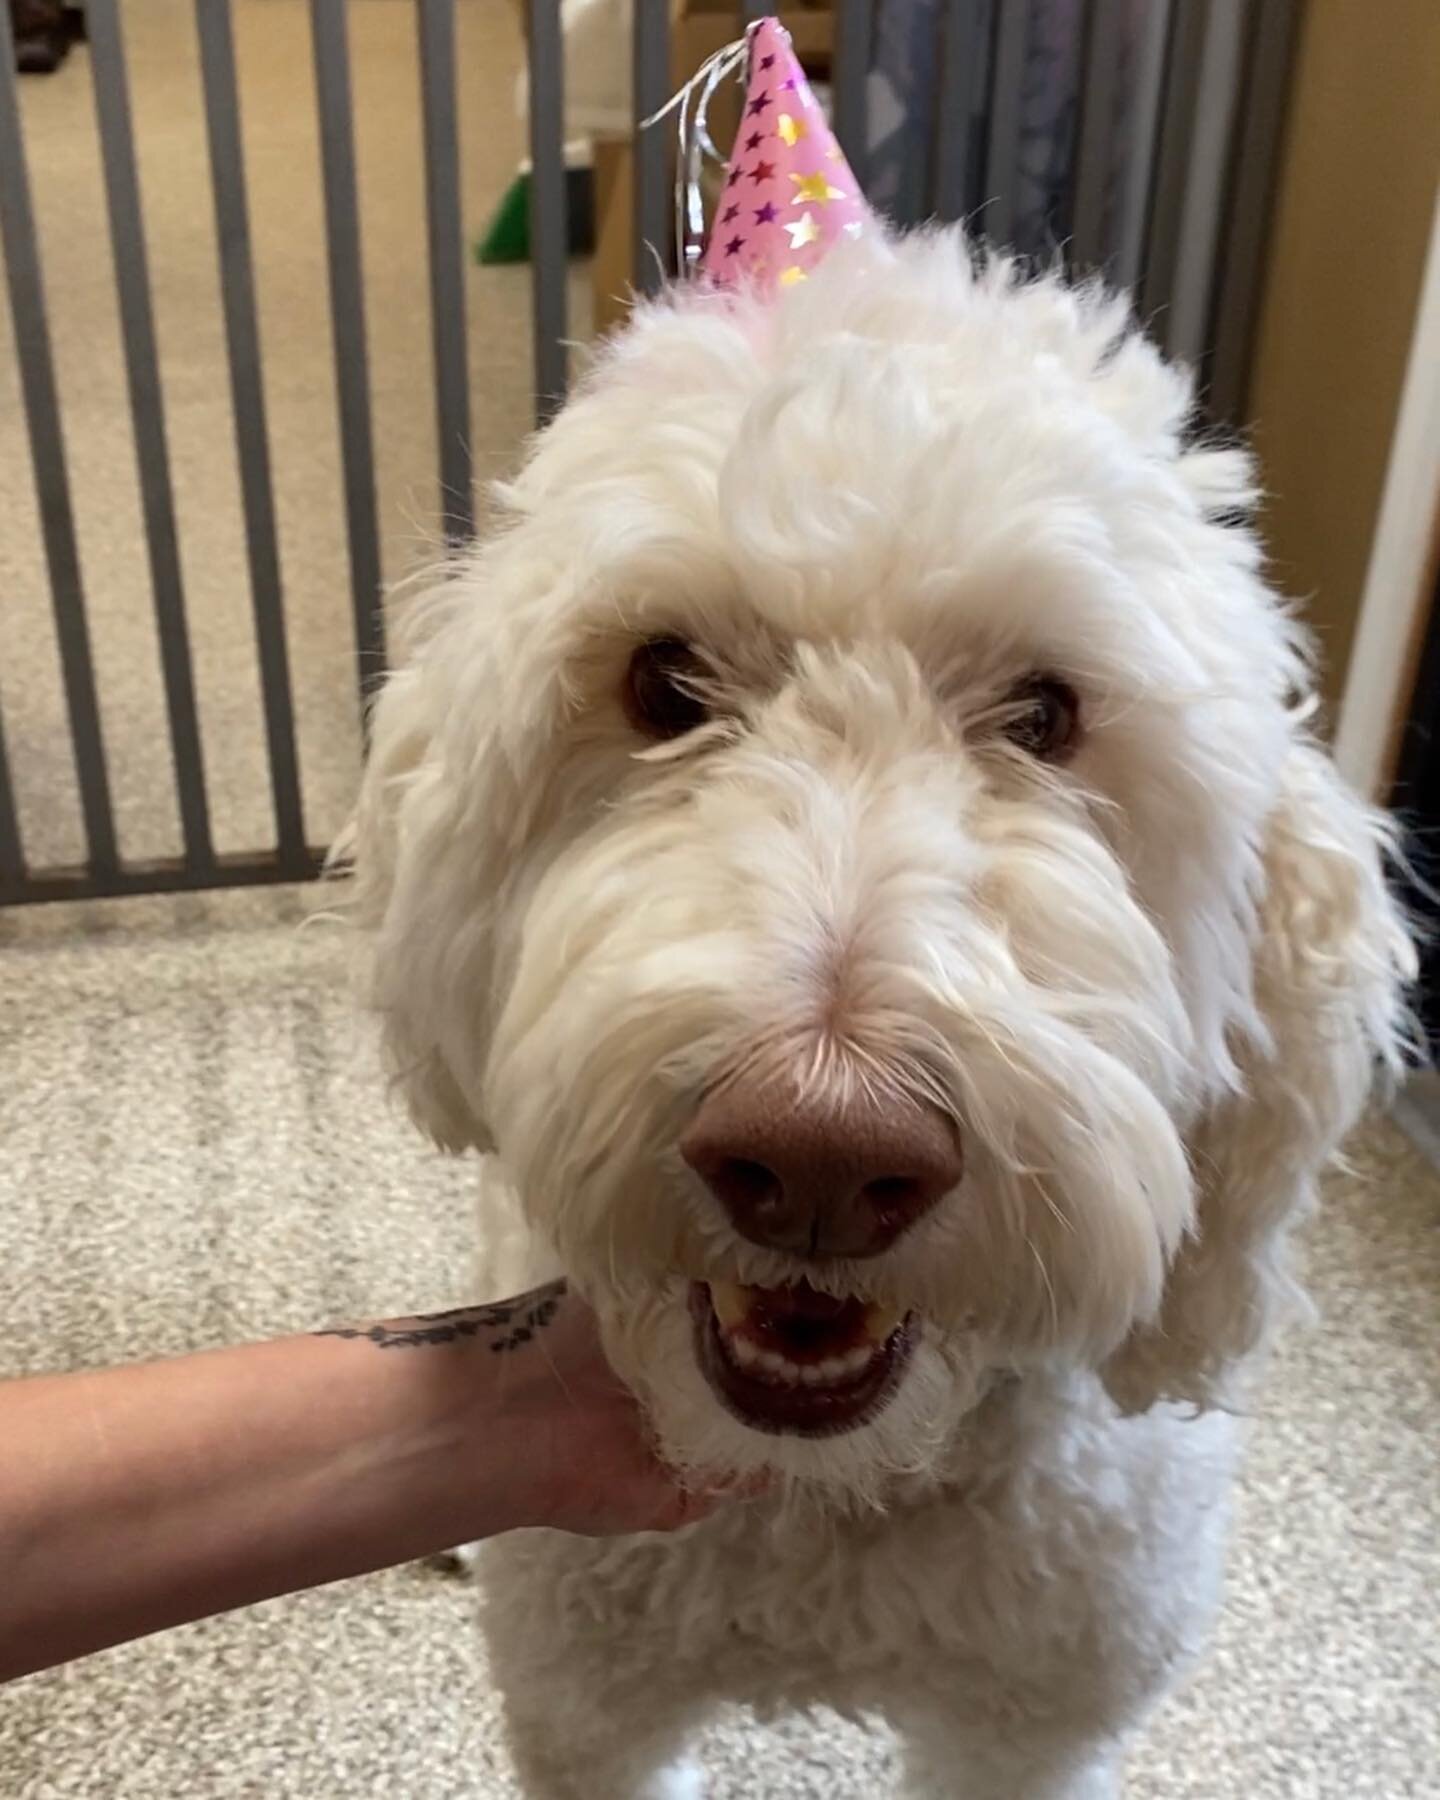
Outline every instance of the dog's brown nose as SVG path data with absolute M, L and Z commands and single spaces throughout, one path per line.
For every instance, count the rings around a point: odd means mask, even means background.
M 720 1201 L 740 1235 L 764 1247 L 815 1257 L 861 1257 L 879 1254 L 961 1180 L 963 1163 L 960 1141 L 951 1123 L 939 1110 L 903 1096 L 849 1098 L 841 1105 L 799 1097 L 793 1087 L 757 1079 L 736 1080 L 713 1091 L 704 1101 L 681 1141 L 681 1153 Z

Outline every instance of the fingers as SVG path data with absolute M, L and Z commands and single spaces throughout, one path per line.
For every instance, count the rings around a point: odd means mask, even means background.
M 693 1523 L 728 1505 L 758 1497 L 768 1491 L 773 1484 L 772 1477 L 765 1471 L 699 1486 L 685 1483 L 667 1468 L 664 1472 L 667 1485 L 659 1516 L 650 1529 L 671 1530 Z

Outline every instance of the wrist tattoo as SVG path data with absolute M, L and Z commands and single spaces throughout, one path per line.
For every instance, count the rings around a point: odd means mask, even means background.
M 490 1352 L 499 1353 L 514 1350 L 531 1340 L 535 1333 L 551 1323 L 568 1288 L 563 1278 L 520 1296 L 497 1302 L 462 1307 L 410 1319 L 321 1329 L 311 1335 L 365 1341 L 383 1349 L 401 1349 L 450 1344 L 476 1337 L 485 1332 L 497 1333 L 487 1341 Z

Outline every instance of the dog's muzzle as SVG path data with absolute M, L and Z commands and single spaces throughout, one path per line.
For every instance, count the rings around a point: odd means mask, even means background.
M 936 1108 L 899 1093 L 860 1092 L 838 1103 L 822 1089 L 803 1093 L 792 1083 L 749 1072 L 721 1082 L 706 1096 L 680 1143 L 681 1153 L 717 1199 L 739 1235 L 762 1247 L 806 1258 L 862 1258 L 880 1254 L 958 1185 L 964 1170 L 960 1140 L 952 1121 Z

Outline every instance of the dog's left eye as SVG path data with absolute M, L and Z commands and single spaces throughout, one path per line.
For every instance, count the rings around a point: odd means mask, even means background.
M 1062 680 L 1048 676 L 1035 676 L 1026 681 L 1014 692 L 1004 725 L 1005 734 L 1012 744 L 1040 760 L 1051 762 L 1063 762 L 1075 748 L 1079 737 L 1080 703 L 1074 688 Z
M 711 715 L 701 686 L 709 672 L 700 656 L 688 644 L 676 639 L 655 639 L 638 646 L 632 655 L 626 676 L 625 693 L 626 710 L 634 724 L 648 735 L 661 740 L 682 736 L 705 724 Z

